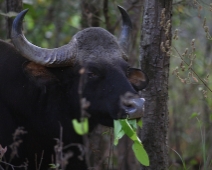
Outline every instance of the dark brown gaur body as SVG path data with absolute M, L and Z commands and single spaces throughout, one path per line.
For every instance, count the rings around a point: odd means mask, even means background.
M 145 74 L 139 69 L 130 68 L 127 62 L 128 57 L 127 52 L 128 43 L 131 27 L 131 22 L 129 16 L 123 8 L 118 7 L 122 15 L 123 23 L 120 40 L 103 28 L 93 27 L 85 29 L 75 34 L 68 44 L 58 48 L 52 49 L 41 48 L 30 43 L 23 34 L 21 28 L 22 22 L 27 11 L 25 10 L 18 14 L 14 21 L 11 35 L 13 43 L 15 47 L 0 40 L 0 77 L 1 81 L 0 88 L 0 143 L 3 147 L 8 146 L 12 143 L 12 133 L 19 127 L 24 127 L 28 133 L 20 137 L 23 141 L 18 149 L 18 153 L 19 157 L 15 156 L 11 163 L 17 166 L 23 163 L 27 157 L 29 164 L 28 170 L 35 169 L 35 153 L 39 159 L 44 149 L 44 157 L 42 163 L 41 170 L 47 170 L 51 161 L 51 157 L 54 153 L 55 138 L 59 138 L 60 130 L 60 124 L 63 128 L 63 140 L 64 146 L 73 143 L 78 143 L 82 144 L 82 137 L 76 134 L 73 129 L 71 121 L 74 119 L 80 119 L 81 115 L 80 105 L 79 86 L 83 96 L 90 104 L 86 111 L 89 115 L 89 126 L 91 130 L 99 123 L 108 126 L 113 126 L 113 120 L 123 118 L 141 118 L 143 111 L 144 99 L 139 97 L 138 91 L 146 87 L 148 80 Z M 72 146 L 65 150 L 64 153 L 73 152 L 73 156 L 70 158 L 66 168 L 76 170 L 82 170 L 87 169 L 84 160 L 79 160 L 78 157 L 82 152 L 77 148 Z M 8 161 L 11 151 L 9 147 L 5 157 Z M 82 81 L 81 76 L 83 76 L 83 84 L 79 85 Z

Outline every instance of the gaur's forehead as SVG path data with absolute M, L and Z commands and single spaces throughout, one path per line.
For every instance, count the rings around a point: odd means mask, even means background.
M 114 36 L 106 30 L 102 28 L 96 27 L 92 27 L 83 30 L 79 32 L 74 36 L 77 40 L 79 50 L 80 49 L 82 49 L 91 50 L 97 46 L 101 46 L 105 49 L 118 48 L 119 45 L 118 45 L 116 37 Z
M 99 49 L 98 47 L 93 51 L 80 51 L 79 54 L 78 58 L 80 62 L 80 64 L 85 65 L 89 65 L 90 63 L 98 65 L 101 65 L 102 67 L 107 66 L 117 67 L 123 65 L 128 65 L 128 63 L 123 59 L 123 55 L 121 51 L 111 51 Z
M 92 61 L 99 62 L 103 62 L 109 64 L 113 64 L 118 62 L 119 61 L 124 60 L 122 59 L 127 57 L 126 56 L 122 49 L 119 45 L 117 39 L 115 39 L 117 38 L 107 31 L 101 28 L 97 28 L 93 27 L 95 28 L 88 28 L 78 33 L 74 38 L 76 38 L 78 48 L 77 57 L 80 61 L 84 63 Z
M 80 64 L 82 65 L 89 69 L 94 69 L 94 70 L 96 69 L 100 71 L 109 72 L 117 70 L 121 71 L 122 70 L 128 70 L 126 69 L 130 66 L 129 65 L 125 60 L 116 58 L 112 58 L 112 60 L 111 60 L 104 58 L 99 58 L 95 60 L 90 59 L 88 60 L 82 60 L 84 61 Z

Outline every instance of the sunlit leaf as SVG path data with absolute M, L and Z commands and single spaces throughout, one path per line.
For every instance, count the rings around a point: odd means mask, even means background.
M 192 114 L 189 118 L 192 119 L 197 117 L 198 115 L 199 114 L 195 112 L 193 113 Z
M 149 166 L 149 158 L 147 153 L 143 147 L 143 146 L 140 142 L 136 141 L 135 141 L 132 146 L 132 148 L 137 159 L 141 164 L 145 166 Z
M 75 16 L 71 16 L 70 21 L 71 26 L 78 28 L 80 27 L 80 16 L 78 15 L 73 15 Z
M 116 136 L 114 139 L 114 145 L 116 146 L 118 143 L 119 139 L 121 139 L 124 135 L 125 134 L 123 130 L 121 130 Z
M 128 119 L 123 119 L 121 120 L 120 121 L 120 122 L 122 126 L 122 128 L 127 136 L 132 140 L 134 141 L 138 139 L 136 138 L 138 138 L 136 133 L 130 125 L 127 120 Z
M 114 134 L 115 136 L 121 131 L 122 127 L 119 120 L 114 120 Z
M 139 162 L 145 166 L 149 166 L 149 158 L 139 138 L 136 133 L 137 123 L 136 125 L 136 120 L 132 120 L 123 119 L 119 120 L 114 120 L 114 145 L 116 145 L 118 144 L 118 140 L 125 134 L 133 141 L 134 141 L 132 148 L 135 155 L 135 156 Z M 140 122 L 140 127 L 142 124 L 142 122 Z
M 77 119 L 73 119 L 72 122 L 74 129 L 77 134 L 82 135 L 87 134 L 89 129 L 88 122 L 88 118 L 84 118 L 80 121 L 82 122 L 78 122 L 78 120 Z
M 133 129 L 135 132 L 137 128 L 137 123 L 136 119 L 131 119 L 129 120 L 128 121 L 128 122 Z
M 55 169 L 59 167 L 59 164 L 55 165 L 57 164 L 49 164 L 51 169 Z
M 143 124 L 142 120 L 140 119 L 137 123 L 137 125 L 141 128 L 142 128 Z
M 122 126 L 119 120 L 114 120 L 114 145 L 117 145 L 120 138 L 121 139 L 125 133 L 124 132 L 122 128 Z

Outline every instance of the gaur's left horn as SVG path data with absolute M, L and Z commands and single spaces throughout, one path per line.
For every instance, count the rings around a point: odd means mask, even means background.
M 27 13 L 28 9 L 26 9 L 19 13 L 16 17 L 13 22 L 11 34 L 11 38 L 13 43 L 16 48 L 25 58 L 29 59 L 29 60 L 42 65 L 50 67 L 56 67 L 67 66 L 72 65 L 75 61 L 77 54 L 77 43 L 76 39 L 72 39 L 67 45 L 62 46 L 58 48 L 51 49 L 41 48 L 37 46 L 34 45 L 27 40 L 22 32 L 22 22 L 26 13 Z
M 124 8 L 120 6 L 118 6 L 118 8 L 122 16 L 122 26 L 121 33 L 119 41 L 119 43 L 123 49 L 127 54 L 129 46 L 129 41 L 132 28 L 132 25 L 131 20 L 128 14 Z

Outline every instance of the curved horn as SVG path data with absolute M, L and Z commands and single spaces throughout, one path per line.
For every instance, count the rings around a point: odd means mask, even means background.
M 124 8 L 120 6 L 118 6 L 118 8 L 122 16 L 122 23 L 123 21 L 122 26 L 121 33 L 119 43 L 126 53 L 127 51 L 128 53 L 129 40 L 132 27 L 131 19 L 130 18 L 128 14 Z
M 19 52 L 26 58 L 36 63 L 46 66 L 51 67 L 55 67 L 68 66 L 73 64 L 75 60 L 77 53 L 77 41 L 76 39 L 72 39 L 67 45 L 62 46 L 58 48 L 51 49 L 41 48 L 37 46 L 34 45 L 27 40 L 22 32 L 22 22 L 26 13 L 28 12 L 28 8 L 19 13 L 16 17 L 13 22 L 11 34 L 11 38 L 14 45 Z

